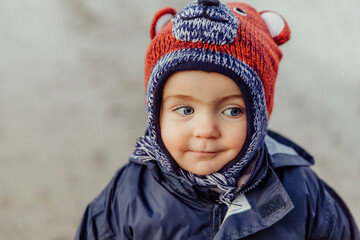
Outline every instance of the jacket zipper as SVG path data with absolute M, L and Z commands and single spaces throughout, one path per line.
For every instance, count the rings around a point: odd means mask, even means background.
M 217 233 L 218 232 L 222 222 L 222 208 L 221 204 L 213 204 L 211 207 L 211 221 L 212 219 L 211 228 L 211 238 L 212 240 Z

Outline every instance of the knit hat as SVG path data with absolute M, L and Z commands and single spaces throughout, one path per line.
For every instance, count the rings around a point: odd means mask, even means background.
M 223 191 L 222 198 L 229 202 L 238 190 L 236 182 L 254 157 L 264 145 L 264 140 L 267 130 L 268 119 L 272 111 L 275 82 L 282 54 L 278 46 L 290 40 L 290 30 L 285 20 L 277 13 L 270 11 L 257 12 L 253 7 L 243 3 L 222 3 L 216 0 L 200 0 L 192 2 L 177 13 L 174 9 L 169 7 L 161 10 L 154 16 L 151 27 L 151 42 L 145 58 L 145 75 L 146 101 L 148 121 L 148 134 L 138 142 L 138 151 L 133 154 L 139 158 L 150 147 L 152 159 L 156 160 L 163 171 L 176 174 L 184 177 L 196 185 L 208 187 L 215 186 Z M 247 137 L 243 148 L 234 160 L 229 163 L 219 171 L 205 176 L 200 176 L 186 171 L 180 168 L 165 148 L 160 136 L 159 115 L 162 98 L 162 89 L 169 76 L 177 71 L 198 70 L 220 73 L 232 79 L 237 85 L 241 91 L 245 101 L 247 122 Z M 143 160 L 150 160 L 144 156 Z

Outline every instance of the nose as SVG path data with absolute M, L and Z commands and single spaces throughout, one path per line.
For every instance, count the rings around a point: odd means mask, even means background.
M 198 0 L 198 4 L 200 5 L 207 6 L 219 6 L 220 2 L 217 0 Z
M 217 124 L 215 119 L 211 116 L 205 116 L 198 120 L 193 132 L 194 137 L 198 138 L 211 139 L 215 139 L 220 137 L 220 131 Z

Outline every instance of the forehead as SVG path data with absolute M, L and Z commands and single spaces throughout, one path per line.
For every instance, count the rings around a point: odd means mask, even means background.
M 231 95 L 242 95 L 238 87 L 233 80 L 226 76 L 218 73 L 213 72 L 197 71 L 182 71 L 174 74 L 169 77 L 166 82 L 163 89 L 163 98 L 169 97 L 173 95 L 183 95 L 190 96 L 202 99 L 202 98 L 207 99 L 214 97 L 225 97 Z

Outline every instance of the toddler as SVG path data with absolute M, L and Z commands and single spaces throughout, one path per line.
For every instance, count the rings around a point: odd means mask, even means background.
M 216 0 L 198 0 L 191 3 L 178 12 L 171 8 L 160 10 L 154 17 L 151 27 L 151 42 L 145 58 L 145 78 L 148 127 L 145 135 L 137 141 L 135 150 L 128 164 L 121 168 L 103 192 L 88 205 L 75 239 L 120 239 L 193 240 L 277 239 L 291 240 L 302 239 L 359 239 L 359 231 L 347 207 L 337 194 L 309 168 L 315 162 L 307 152 L 289 140 L 267 129 L 267 125 L 272 112 L 275 82 L 282 54 L 278 46 L 290 40 L 290 30 L 285 20 L 277 13 L 270 11 L 259 12 L 247 4 L 239 3 L 222 3 Z

